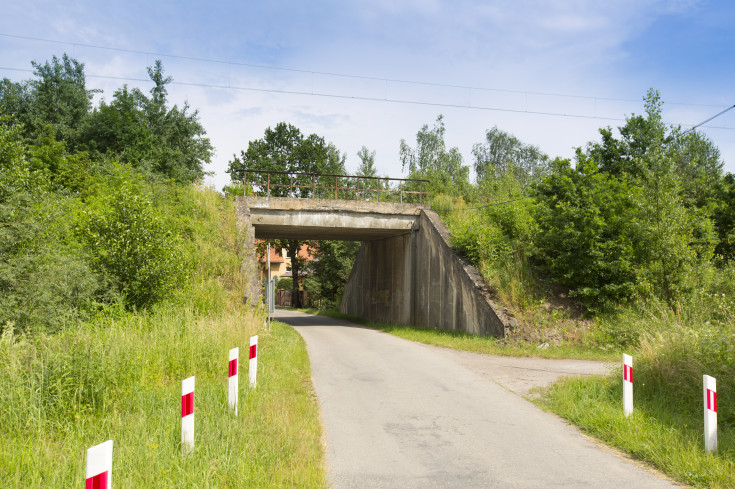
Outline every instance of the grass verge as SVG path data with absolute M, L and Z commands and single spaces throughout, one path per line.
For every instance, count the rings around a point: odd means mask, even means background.
M 202 315 L 187 307 L 160 307 L 144 314 L 123 314 L 68 328 L 61 333 L 30 338 L 16 337 L 6 329 L 0 342 L 0 478 L 3 487 L 43 488 L 80 487 L 84 480 L 86 448 L 111 438 L 114 442 L 113 474 L 116 487 L 279 488 L 326 488 L 323 450 L 318 409 L 311 385 L 309 360 L 302 338 L 288 326 L 275 322 L 271 334 L 262 331 L 263 317 L 241 306 L 230 310 Z M 180 411 L 181 379 L 196 375 L 196 442 L 194 452 L 182 457 L 180 446 Z M 240 412 L 236 417 L 227 407 L 227 351 L 234 346 L 241 347 Z M 259 334 L 258 389 L 247 389 L 247 345 L 252 334 Z
M 622 408 L 622 387 L 621 376 L 574 378 L 562 380 L 548 389 L 542 398 L 535 401 L 540 406 L 557 414 L 575 424 L 585 432 L 650 464 L 675 480 L 697 487 L 717 489 L 735 487 L 735 431 L 728 425 L 720 426 L 718 437 L 719 450 L 716 455 L 704 453 L 702 408 L 696 409 L 683 408 L 680 400 L 674 395 L 669 399 L 658 399 L 646 397 L 646 383 L 636 382 L 635 412 L 626 420 Z
M 466 333 L 400 325 L 392 325 L 367 321 L 361 318 L 347 315 L 333 310 L 299 309 L 303 312 L 347 320 L 409 340 L 431 345 L 479 353 L 503 356 L 530 357 L 536 357 L 556 359 L 565 358 L 581 359 L 603 361 L 616 361 L 621 355 L 617 352 L 606 351 L 564 344 L 558 346 L 552 345 L 540 350 L 536 344 L 520 341 L 515 341 L 511 344 L 505 343 L 502 339 L 485 336 L 479 336 Z

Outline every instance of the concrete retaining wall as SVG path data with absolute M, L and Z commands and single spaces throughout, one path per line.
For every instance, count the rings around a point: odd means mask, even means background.
M 422 210 L 411 233 L 406 235 L 365 242 L 359 252 L 340 304 L 340 310 L 344 313 L 379 322 L 413 325 L 485 335 L 504 337 L 516 321 L 494 302 L 492 292 L 477 269 L 458 257 L 448 244 L 450 234 L 437 214 L 430 210 Z

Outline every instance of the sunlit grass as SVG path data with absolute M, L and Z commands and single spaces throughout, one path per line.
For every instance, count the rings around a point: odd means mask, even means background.
M 522 357 L 527 356 L 556 359 L 567 358 L 607 361 L 613 361 L 619 358 L 619 353 L 579 346 L 563 344 L 558 346 L 550 345 L 546 348 L 540 349 L 537 344 L 520 341 L 508 343 L 501 339 L 487 336 L 479 336 L 466 333 L 401 325 L 392 325 L 367 321 L 362 318 L 346 315 L 334 310 L 301 309 L 305 312 L 340 319 L 344 319 L 406 339 L 426 344 L 460 350 L 493 355 Z
M 290 328 L 275 321 L 271 334 L 263 330 L 263 317 L 243 309 L 200 317 L 189 311 L 172 309 L 141 316 L 132 315 L 72 329 L 31 342 L 5 335 L 0 350 L 0 407 L 3 413 L 0 428 L 0 479 L 3 487 L 42 488 L 83 486 L 86 448 L 111 438 L 114 442 L 113 474 L 115 487 L 210 487 L 215 488 L 270 487 L 325 487 L 319 414 L 311 386 L 309 360 L 302 338 Z M 180 448 L 180 411 L 181 379 L 196 375 L 196 444 L 193 452 L 183 457 Z M 240 346 L 240 413 L 236 417 L 227 406 L 227 350 Z M 247 347 L 252 334 L 259 334 L 258 389 L 247 389 Z
M 717 454 L 704 453 L 703 423 L 702 408 L 696 406 L 692 409 L 683 408 L 681 400 L 673 394 L 663 397 L 653 397 L 647 392 L 645 383 L 636 382 L 635 409 L 633 415 L 626 419 L 623 414 L 621 376 L 574 378 L 562 380 L 550 388 L 541 399 L 535 401 L 541 406 L 556 413 L 580 427 L 584 431 L 650 464 L 676 480 L 698 487 L 713 488 L 735 488 L 735 432 L 730 424 L 720 425 L 718 435 L 719 450 Z M 703 402 L 700 395 L 698 403 Z

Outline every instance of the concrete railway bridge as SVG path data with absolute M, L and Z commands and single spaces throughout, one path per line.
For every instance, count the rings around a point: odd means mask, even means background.
M 503 337 L 516 322 L 495 300 L 493 292 L 477 269 L 456 254 L 449 245 L 450 233 L 438 215 L 425 204 L 398 203 L 363 199 L 368 194 L 380 198 L 381 192 L 400 193 L 400 200 L 410 197 L 420 201 L 424 194 L 422 190 L 407 191 L 422 185 L 409 186 L 412 180 L 382 179 L 399 181 L 399 190 L 366 190 L 365 177 L 264 172 L 268 181 L 248 182 L 249 171 L 245 178 L 245 188 L 266 195 L 238 197 L 237 202 L 238 217 L 247 234 L 246 249 L 253 250 L 254 238 L 271 239 L 344 240 L 362 242 L 340 304 L 341 312 L 378 322 L 411 325 Z M 294 198 L 298 196 L 320 194 L 329 196 L 354 195 L 353 199 Z M 252 284 L 257 284 L 255 256 L 252 252 L 251 259 Z M 340 180 L 358 184 L 353 189 L 340 185 Z M 326 178 L 333 186 L 316 185 Z M 257 297 L 258 290 L 253 288 L 250 298 Z

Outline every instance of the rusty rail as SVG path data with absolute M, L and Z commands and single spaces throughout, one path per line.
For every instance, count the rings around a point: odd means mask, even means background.
M 294 189 L 305 189 L 307 196 L 302 198 L 316 197 L 317 190 L 334 191 L 334 198 L 338 199 L 338 191 L 355 192 L 355 200 L 360 200 L 360 194 L 377 193 L 379 203 L 381 194 L 400 194 L 400 202 L 403 203 L 404 195 L 419 195 L 419 204 L 423 204 L 423 196 L 427 194 L 423 189 L 423 185 L 431 182 L 427 180 L 380 177 L 372 177 L 352 175 L 324 174 L 292 172 L 245 170 L 243 178 L 244 188 L 252 188 L 254 192 L 256 187 L 270 197 L 272 190 L 289 188 L 288 196 L 294 199 Z M 385 188 L 381 185 L 376 188 L 370 188 L 366 186 L 360 187 L 360 181 L 372 181 L 386 182 Z M 288 176 L 288 183 L 276 183 L 271 180 L 271 175 Z M 248 175 L 266 175 L 265 181 L 255 182 L 248 182 Z M 319 179 L 334 178 L 334 186 L 317 185 Z M 311 178 L 311 185 L 298 184 L 294 179 L 300 177 Z M 356 180 L 356 187 L 340 186 L 340 179 L 349 183 Z M 391 182 L 398 182 L 398 189 L 391 189 Z M 418 184 L 418 190 L 410 190 L 412 184 Z M 282 177 L 276 181 L 286 181 Z M 408 184 L 409 190 L 405 190 Z M 312 190 L 309 196 L 308 190 Z

